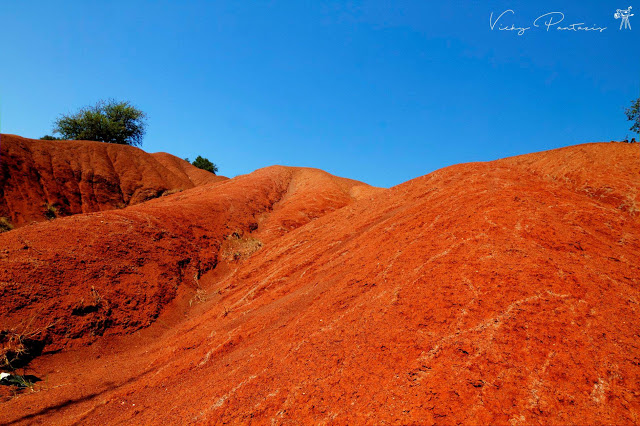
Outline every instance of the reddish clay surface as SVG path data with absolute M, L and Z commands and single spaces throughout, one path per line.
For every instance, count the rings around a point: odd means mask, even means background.
M 28 139 L 13 135 L 0 135 L 0 217 L 7 217 L 13 226 L 18 227 L 36 221 L 46 221 L 46 206 L 54 206 L 59 216 L 122 208 L 170 193 L 200 185 L 227 179 L 196 168 L 185 161 L 166 153 L 149 154 L 135 147 L 86 141 L 45 141 Z
M 188 423 L 435 424 L 633 424 L 640 422 L 640 199 L 640 147 L 627 143 L 588 144 L 491 162 L 452 166 L 384 191 L 311 169 L 272 167 L 219 183 L 208 184 L 120 210 L 72 216 L 0 234 L 0 331 L 25 334 L 44 344 L 44 353 L 30 362 L 27 372 L 47 380 L 17 395 L 4 394 L 0 422 L 172 424 Z

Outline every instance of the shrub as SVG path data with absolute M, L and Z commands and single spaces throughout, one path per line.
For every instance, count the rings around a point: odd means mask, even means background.
M 99 101 L 95 106 L 85 107 L 72 115 L 62 115 L 55 121 L 54 132 L 60 134 L 63 139 L 78 140 L 87 140 L 135 146 L 141 146 L 146 129 L 146 114 L 137 109 L 128 102 L 120 102 L 113 100 Z
M 47 219 L 52 220 L 57 218 L 58 216 L 58 210 L 54 205 L 47 203 L 45 205 L 44 215 Z
M 50 135 L 46 135 L 42 137 L 41 136 L 40 140 L 61 140 L 61 139 Z
M 9 231 L 13 229 L 14 228 L 12 224 L 10 222 L 9 218 L 5 217 L 0 217 L 0 233 Z
M 18 387 L 16 388 L 20 389 L 30 388 L 33 392 L 35 382 L 33 378 L 36 376 L 3 373 L 5 376 L 0 382 L 5 385 Z
M 218 167 L 213 163 L 206 158 L 204 158 L 200 156 L 198 156 L 193 162 L 192 164 L 196 167 L 210 172 L 214 174 L 218 173 Z

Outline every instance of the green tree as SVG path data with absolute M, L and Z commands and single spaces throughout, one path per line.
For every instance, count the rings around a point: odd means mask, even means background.
M 640 134 L 640 98 L 636 99 L 638 100 L 633 101 L 631 106 L 625 110 L 628 120 L 634 122 L 630 130 L 639 134 Z
M 50 135 L 46 135 L 40 138 L 42 140 L 61 140 L 61 139 Z
M 218 167 L 213 163 L 207 159 L 200 156 L 198 156 L 192 163 L 194 166 L 212 173 L 215 174 L 218 172 Z
M 55 122 L 54 132 L 61 135 L 62 139 L 99 141 L 103 142 L 136 146 L 141 146 L 146 129 L 146 114 L 136 108 L 126 101 L 120 102 L 113 100 L 100 101 L 94 106 L 85 107 L 72 115 L 62 115 Z

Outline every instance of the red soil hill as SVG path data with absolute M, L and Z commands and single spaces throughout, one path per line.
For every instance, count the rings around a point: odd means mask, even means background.
M 45 221 L 46 206 L 53 206 L 59 215 L 66 215 L 114 209 L 139 203 L 166 193 L 191 188 L 201 184 L 220 181 L 226 179 L 199 169 L 176 157 L 165 153 L 149 154 L 135 147 L 86 141 L 46 141 L 27 139 L 12 135 L 0 135 L 0 217 L 7 217 L 14 226 L 21 226 L 36 221 Z
M 61 353 L 41 356 L 30 363 L 33 374 L 49 377 L 45 385 L 7 400 L 0 421 L 74 423 L 248 423 L 543 424 L 635 424 L 640 418 L 640 231 L 637 191 L 640 186 L 638 145 L 590 144 L 491 162 L 452 166 L 387 190 L 377 190 L 308 170 L 269 168 L 213 186 L 204 186 L 119 211 L 77 216 L 18 230 L 0 236 L 7 272 L 0 274 L 4 287 L 1 329 L 30 331 L 19 324 L 27 318 L 36 339 L 47 335 L 47 348 L 64 348 Z M 91 333 L 121 333 L 149 323 L 161 311 L 156 323 L 129 336 L 96 338 Z M 86 306 L 91 296 L 98 310 L 73 315 L 74 306 Z M 61 238 L 68 246 L 62 254 L 56 253 Z M 112 318 L 108 324 L 99 323 L 101 313 Z M 86 264 L 86 273 L 74 269 Z M 77 346 L 93 340 L 91 347 Z
M 134 331 L 151 323 L 161 311 L 181 291 L 200 290 L 199 277 L 217 266 L 221 259 L 237 260 L 262 246 L 262 242 L 249 235 L 263 223 L 266 234 L 279 235 L 349 203 L 355 198 L 351 190 L 366 186 L 358 182 L 334 177 L 318 170 L 272 167 L 230 181 L 210 184 L 125 209 L 75 216 L 32 225 L 3 234 L 0 255 L 4 268 L 0 270 L 0 295 L 5 303 L 0 304 L 0 336 L 5 335 L 4 349 L 0 351 L 0 357 L 5 354 L 11 363 L 24 349 L 43 348 L 48 351 L 61 349 L 69 344 L 83 344 L 95 340 L 97 336 Z M 19 336 L 29 336 L 25 343 Z

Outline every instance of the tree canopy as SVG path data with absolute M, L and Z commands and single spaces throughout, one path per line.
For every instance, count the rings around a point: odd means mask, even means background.
M 638 100 L 633 101 L 631 106 L 625 110 L 625 112 L 629 121 L 632 121 L 632 127 L 629 129 L 632 131 L 640 134 L 640 98 L 636 99 Z
M 218 167 L 213 163 L 206 158 L 204 158 L 200 156 L 198 156 L 192 163 L 194 166 L 212 173 L 215 174 L 218 172 Z
M 120 102 L 113 100 L 100 101 L 95 105 L 82 108 L 77 113 L 70 115 L 61 115 L 54 124 L 54 133 L 60 134 L 62 139 L 99 141 L 103 142 L 136 146 L 140 146 L 146 131 L 146 114 L 136 108 L 127 101 Z

